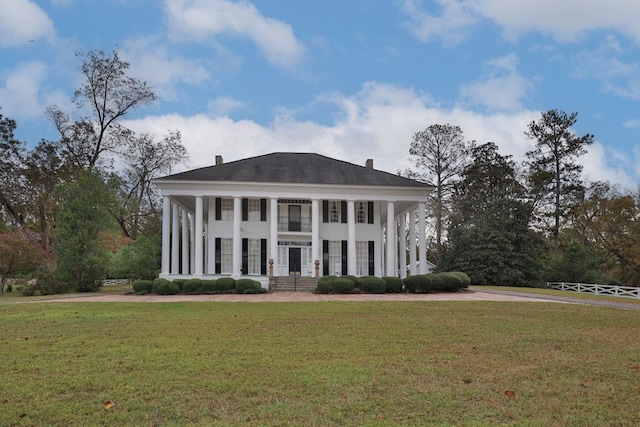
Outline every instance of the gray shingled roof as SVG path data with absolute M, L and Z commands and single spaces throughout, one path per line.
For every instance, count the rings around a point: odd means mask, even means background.
M 297 183 L 337 185 L 382 186 L 423 187 L 430 187 L 430 185 L 400 176 L 312 153 L 273 153 L 264 155 L 192 170 L 159 178 L 155 181 L 221 181 L 287 183 Z

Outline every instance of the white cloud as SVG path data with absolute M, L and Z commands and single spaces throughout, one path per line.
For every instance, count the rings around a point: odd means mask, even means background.
M 489 71 L 482 79 L 471 84 L 462 86 L 460 91 L 463 98 L 468 100 L 475 105 L 483 105 L 491 109 L 504 110 L 517 110 L 521 109 L 521 101 L 533 88 L 533 84 L 519 74 L 517 67 L 518 57 L 514 54 L 510 54 L 502 57 L 491 59 L 487 64 Z
M 258 46 L 269 62 L 275 65 L 287 68 L 291 68 L 300 64 L 305 50 L 304 45 L 296 38 L 290 25 L 284 22 L 263 16 L 255 6 L 247 1 L 233 2 L 226 0 L 165 0 L 165 5 L 168 17 L 169 25 L 172 35 L 177 38 L 202 41 L 212 39 L 221 34 L 229 34 L 247 38 L 251 40 Z
M 427 13 L 423 8 L 423 2 L 420 0 L 404 0 L 403 4 L 403 8 L 406 13 L 411 16 L 412 21 L 407 24 L 415 36 L 421 41 L 426 42 L 436 38 L 443 40 L 446 44 L 455 44 L 461 42 L 466 36 L 466 29 L 476 24 L 478 19 L 477 14 L 466 2 L 454 0 L 438 0 L 434 1 L 443 8 L 439 15 Z
M 37 41 L 43 38 L 47 39 L 51 42 L 55 37 L 55 30 L 52 22 L 41 8 L 33 2 L 28 0 L 0 0 L 0 46 L 7 47 L 11 47 L 23 45 L 33 41 Z
M 128 42 L 125 46 L 126 59 L 130 62 L 132 74 L 139 76 L 152 86 L 158 95 L 165 99 L 172 99 L 176 97 L 174 85 L 179 82 L 183 82 L 193 85 L 198 85 L 210 79 L 211 75 L 207 65 L 202 62 L 205 60 L 188 59 L 178 54 L 169 52 L 167 48 L 151 39 L 136 39 Z
M 43 109 L 39 93 L 41 84 L 46 72 L 46 68 L 42 63 L 36 62 L 28 62 L 19 65 L 8 73 L 2 87 L 0 87 L 0 98 L 2 102 L 3 113 L 14 118 L 34 118 L 42 115 Z
M 223 116 L 228 114 L 245 106 L 243 102 L 232 98 L 226 97 L 218 97 L 208 102 L 208 110 L 213 114 L 217 116 Z

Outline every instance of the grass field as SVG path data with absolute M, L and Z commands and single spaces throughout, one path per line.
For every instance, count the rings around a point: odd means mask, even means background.
M 68 303 L 0 304 L 0 426 L 82 425 L 89 426 L 253 425 L 257 426 L 430 425 L 632 426 L 640 424 L 640 312 L 634 311 L 554 303 L 454 302 L 200 303 Z

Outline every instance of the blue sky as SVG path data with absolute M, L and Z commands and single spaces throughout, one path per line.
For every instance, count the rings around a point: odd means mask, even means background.
M 497 142 L 502 152 L 520 160 L 535 144 L 523 135 L 529 122 L 539 118 L 540 112 L 553 108 L 579 113 L 576 134 L 594 133 L 596 142 L 581 160 L 588 180 L 607 180 L 634 189 L 640 182 L 640 15 L 640 3 L 635 0 L 361 0 L 337 1 L 265 0 L 243 1 L 219 0 L 0 0 L 0 105 L 3 114 L 17 121 L 17 137 L 32 145 L 42 138 L 56 139 L 54 128 L 42 112 L 53 103 L 73 112 L 70 100 L 81 79 L 76 50 L 120 50 L 131 65 L 131 74 L 148 82 L 161 98 L 155 105 L 134 112 L 125 122 L 132 129 L 161 136 L 178 129 L 191 158 L 188 168 L 213 164 L 216 154 L 228 161 L 278 151 L 316 152 L 362 165 L 371 157 L 376 168 L 393 172 L 410 166 L 408 148 L 412 134 L 438 122 L 459 125 L 468 140 Z

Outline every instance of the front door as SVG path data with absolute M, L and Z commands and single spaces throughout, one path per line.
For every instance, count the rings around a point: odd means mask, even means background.
M 297 247 L 289 247 L 289 275 L 300 275 L 301 269 L 301 248 Z
M 301 205 L 289 205 L 288 211 L 289 221 L 289 226 L 288 231 L 301 231 Z

